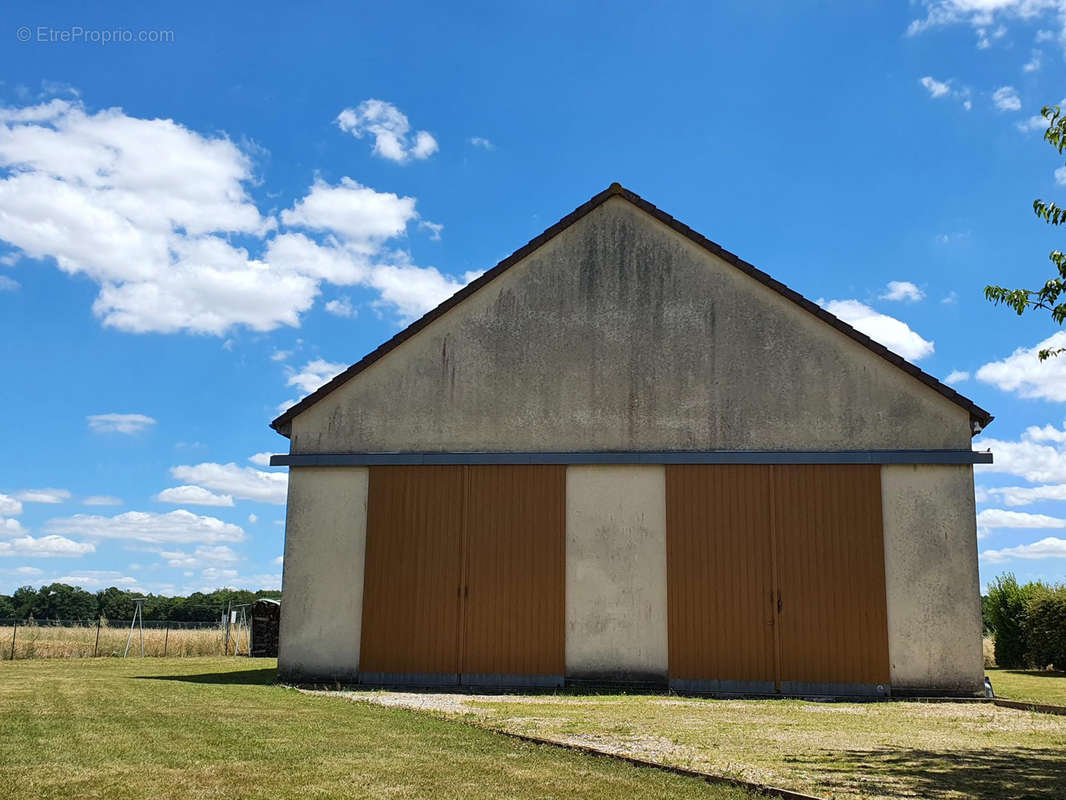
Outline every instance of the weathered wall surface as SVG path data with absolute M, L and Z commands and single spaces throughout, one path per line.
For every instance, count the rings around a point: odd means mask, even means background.
M 667 624 L 665 475 L 663 466 L 570 466 L 567 470 L 566 569 L 566 670 L 569 678 L 635 681 L 665 681 L 668 667 Z
M 755 449 L 788 450 L 969 448 L 969 413 L 856 342 L 620 198 L 611 199 L 292 421 L 292 453 L 442 450 L 674 450 Z
M 290 468 L 283 573 L 283 600 L 281 616 L 279 651 L 279 674 L 284 680 L 354 680 L 358 670 L 362 606 L 368 476 L 367 468 L 302 468 Z
M 882 467 L 882 496 L 884 524 L 887 610 L 892 684 L 895 689 L 977 692 L 983 683 L 982 639 L 973 476 L 972 466 L 888 465 Z

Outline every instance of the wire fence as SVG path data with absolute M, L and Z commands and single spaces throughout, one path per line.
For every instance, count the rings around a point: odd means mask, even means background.
M 247 627 L 227 626 L 224 621 L 208 622 L 146 621 L 132 625 L 131 620 L 97 620 L 93 621 L 0 619 L 0 660 L 52 658 L 60 659 L 135 656 L 169 656 L 248 655 L 250 648 L 250 633 Z

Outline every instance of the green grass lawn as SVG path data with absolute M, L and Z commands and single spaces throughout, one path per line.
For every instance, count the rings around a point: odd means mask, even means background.
M 353 692 L 346 696 L 362 701 L 417 704 L 488 727 L 615 750 L 653 760 L 828 797 L 917 798 L 1066 798 L 1066 718 L 996 707 L 986 703 L 925 703 L 915 702 L 819 703 L 791 700 L 716 700 L 665 696 L 581 695 L 443 696 L 435 703 L 433 695 Z
M 1066 672 L 1025 670 L 987 669 L 986 673 L 990 679 L 997 697 L 1049 705 L 1066 706 Z
M 46 798 L 267 798 L 274 800 L 299 797 L 470 798 L 749 798 L 748 793 L 654 770 L 531 744 L 406 710 L 337 701 L 271 685 L 275 674 L 274 661 L 217 657 L 1 662 L 0 676 L 0 795 L 11 800 Z

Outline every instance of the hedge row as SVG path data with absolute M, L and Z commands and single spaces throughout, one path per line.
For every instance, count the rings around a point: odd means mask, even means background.
M 1007 668 L 1052 668 L 1066 671 L 1066 584 L 1050 585 L 1040 582 L 1019 584 L 1012 573 L 997 577 L 990 585 L 985 604 L 986 621 L 994 636 L 996 665 Z

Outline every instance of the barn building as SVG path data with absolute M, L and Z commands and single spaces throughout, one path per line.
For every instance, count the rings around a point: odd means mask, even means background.
M 290 467 L 279 662 L 282 676 L 293 681 L 338 680 L 375 685 L 524 687 L 594 683 L 665 686 L 695 692 L 861 695 L 977 693 L 983 677 L 972 464 L 991 462 L 991 454 L 972 451 L 971 437 L 991 421 L 989 413 L 818 306 L 615 183 L 275 420 L 271 426 L 290 440 L 290 453 L 271 460 Z

